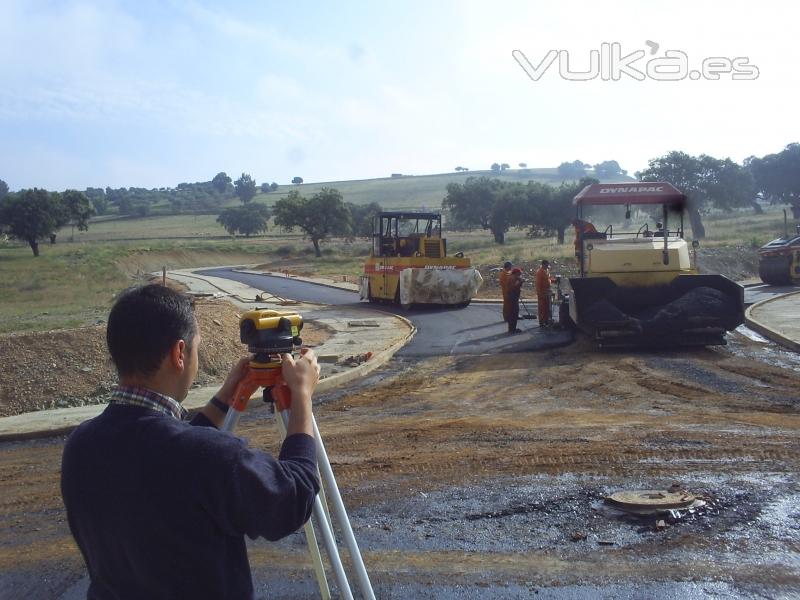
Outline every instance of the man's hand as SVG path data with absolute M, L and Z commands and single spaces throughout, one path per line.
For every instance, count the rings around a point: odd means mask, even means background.
M 227 404 L 231 403 L 238 385 L 242 379 L 246 376 L 249 370 L 249 364 L 252 358 L 250 355 L 242 358 L 236 363 L 227 376 L 222 386 L 216 395 L 218 399 Z
M 312 395 L 319 379 L 320 370 L 315 353 L 310 348 L 301 348 L 300 351 L 301 356 L 296 360 L 291 354 L 282 354 L 282 375 L 284 380 L 294 395 Z
M 312 395 L 319 379 L 320 368 L 313 350 L 303 347 L 300 351 L 301 356 L 297 359 L 288 354 L 282 355 L 282 376 L 291 393 L 291 412 L 287 429 L 287 434 L 304 433 L 313 436 L 312 409 Z
M 218 400 L 229 405 L 232 401 L 239 382 L 246 376 L 249 370 L 249 364 L 252 358 L 248 356 L 240 359 L 234 366 L 229 373 L 220 389 L 215 395 Z M 210 402 L 200 411 L 212 422 L 215 427 L 219 428 L 223 425 L 226 413 L 221 410 Z

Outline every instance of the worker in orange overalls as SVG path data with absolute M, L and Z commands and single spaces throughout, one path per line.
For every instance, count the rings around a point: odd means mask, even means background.
M 523 281 L 521 268 L 515 266 L 511 271 L 506 282 L 507 298 L 506 303 L 508 307 L 508 334 L 522 333 L 522 331 L 516 327 L 519 316 L 519 303 Z
M 594 225 L 590 222 L 575 218 L 572 223 L 575 228 L 575 253 L 577 257 L 580 253 L 580 242 L 585 234 L 594 233 L 598 233 Z
M 508 322 L 509 316 L 509 306 L 507 290 L 506 288 L 511 271 L 513 266 L 511 262 L 506 261 L 503 266 L 503 267 L 498 276 L 498 282 L 501 290 L 503 301 L 502 313 L 504 322 Z
M 549 261 L 542 259 L 540 268 L 535 272 L 535 289 L 537 294 L 538 316 L 540 327 L 552 325 L 551 310 L 551 286 L 552 280 L 549 271 Z

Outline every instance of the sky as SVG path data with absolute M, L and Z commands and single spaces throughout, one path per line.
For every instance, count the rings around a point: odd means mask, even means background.
M 546 168 L 577 159 L 591 164 L 612 159 L 632 173 L 647 166 L 647 161 L 674 149 L 736 160 L 776 152 L 799 139 L 800 56 L 795 28 L 800 19 L 800 4 L 781 0 L 740 1 L 534 1 L 317 2 L 132 0 L 126 1 L 0 0 L 0 177 L 14 190 L 36 186 L 54 190 L 93 187 L 172 187 L 182 182 L 207 181 L 222 170 L 234 178 L 246 171 L 258 182 L 288 183 L 297 175 L 311 182 L 447 172 L 458 166 L 485 170 L 495 161 Z M 617 44 L 619 58 L 641 51 L 642 57 L 626 65 L 646 75 L 641 81 L 610 64 L 611 44 Z M 670 58 L 672 72 L 685 78 L 665 81 L 647 73 L 647 60 Z M 599 60 L 595 78 L 576 82 L 571 72 L 592 71 L 592 51 Z

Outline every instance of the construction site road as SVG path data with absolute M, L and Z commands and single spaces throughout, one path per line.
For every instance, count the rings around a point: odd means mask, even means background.
M 317 394 L 315 414 L 378 599 L 534 598 L 797 598 L 800 583 L 800 357 L 744 329 L 729 335 L 729 346 L 683 351 L 599 352 L 584 337 L 569 346 L 541 351 L 427 356 L 397 355 L 381 369 L 346 387 Z M 87 578 L 81 557 L 69 533 L 58 487 L 64 436 L 0 444 L 0 598 L 57 598 L 67 600 L 85 597 Z M 316 588 L 302 534 L 295 534 L 276 544 L 247 540 L 258 598 L 316 598 Z M 703 497 L 703 507 L 638 517 L 608 509 L 602 498 L 620 490 L 665 489 L 673 485 Z M 267 410 L 261 406 L 245 413 L 237 432 L 254 446 L 276 451 L 280 437 Z
M 287 277 L 252 273 L 233 269 L 208 269 L 196 272 L 201 275 L 228 279 L 244 283 L 253 288 L 267 291 L 272 294 L 305 302 L 314 302 L 367 309 L 376 309 L 400 315 L 409 320 L 417 327 L 417 334 L 397 355 L 412 357 L 437 356 L 455 354 L 479 354 L 505 352 L 523 352 L 557 347 L 570 343 L 574 337 L 570 331 L 544 330 L 539 328 L 536 320 L 524 318 L 536 310 L 534 304 L 525 303 L 517 326 L 523 333 L 516 335 L 508 335 L 507 327 L 500 317 L 500 308 L 498 304 L 474 304 L 462 309 L 431 307 L 419 309 L 407 309 L 391 304 L 381 304 L 375 305 L 359 302 L 357 293 L 346 289 L 320 285 L 310 282 Z

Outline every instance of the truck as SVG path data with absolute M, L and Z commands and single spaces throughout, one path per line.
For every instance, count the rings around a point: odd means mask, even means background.
M 668 182 L 630 182 L 609 184 L 596 183 L 586 186 L 574 197 L 576 238 L 575 247 L 579 273 L 576 277 L 562 278 L 559 284 L 559 316 L 562 324 L 579 329 L 594 339 L 599 348 L 636 346 L 643 347 L 660 347 L 726 345 L 726 333 L 744 322 L 744 288 L 721 274 L 700 274 L 697 265 L 698 240 L 692 241 L 692 252 L 684 236 L 684 213 L 687 197 Z M 590 218 L 606 220 L 609 224 L 603 228 L 596 227 Z
M 373 218 L 372 246 L 360 280 L 360 298 L 373 303 L 390 303 L 408 307 L 424 305 L 437 305 L 458 308 L 466 307 L 477 292 L 483 282 L 480 273 L 461 252 L 448 257 L 446 239 L 442 237 L 442 218 L 440 213 L 408 211 L 388 211 L 379 213 Z

